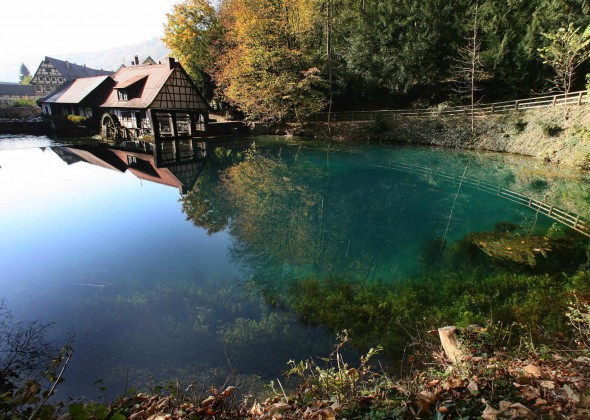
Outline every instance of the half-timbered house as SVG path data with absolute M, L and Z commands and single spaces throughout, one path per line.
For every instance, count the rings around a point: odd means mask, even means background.
M 35 99 L 33 87 L 30 85 L 25 85 L 14 83 L 8 83 L 0 82 L 0 107 L 6 107 L 10 106 L 13 102 L 17 100 L 30 99 Z
M 79 79 L 40 101 L 45 114 L 76 115 L 100 117 L 102 138 L 119 140 L 172 138 L 178 140 L 191 138 L 205 131 L 208 117 L 209 106 L 180 64 L 171 57 L 161 64 L 139 64 L 128 67 L 122 67 L 112 76 Z
M 39 66 L 31 82 L 36 96 L 45 96 L 52 93 L 65 84 L 74 82 L 77 79 L 98 76 L 110 75 L 113 72 L 94 69 L 81 65 L 76 64 L 46 56 Z

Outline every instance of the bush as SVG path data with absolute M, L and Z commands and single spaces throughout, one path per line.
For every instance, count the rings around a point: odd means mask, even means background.
M 20 98 L 16 99 L 10 103 L 10 107 L 36 107 L 37 105 L 34 99 L 30 98 Z
M 559 125 L 555 123 L 551 122 L 547 123 L 548 122 L 541 122 L 540 125 L 542 132 L 546 135 L 550 137 L 555 137 L 559 135 L 560 133 L 564 131 L 564 129 Z
M 518 134 L 522 133 L 525 129 L 528 123 L 524 121 L 522 116 L 522 112 L 518 112 L 514 114 L 516 115 L 511 115 L 509 118 L 509 122 L 512 126 L 516 134 Z
M 68 115 L 67 119 L 77 125 L 80 125 L 85 123 L 88 119 L 87 117 L 74 115 Z

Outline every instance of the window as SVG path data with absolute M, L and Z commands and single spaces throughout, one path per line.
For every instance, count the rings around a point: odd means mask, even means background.
M 133 167 L 137 167 L 137 160 L 136 156 L 131 155 L 127 155 L 127 161 L 129 166 Z
M 119 89 L 118 91 L 117 89 L 118 99 L 120 101 L 126 101 L 128 100 L 128 96 L 127 91 L 123 89 Z
M 131 119 L 131 112 L 129 111 L 122 111 L 121 114 L 121 119 L 127 120 Z

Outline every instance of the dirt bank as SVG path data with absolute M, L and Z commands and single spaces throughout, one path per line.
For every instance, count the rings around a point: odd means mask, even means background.
M 582 170 L 590 170 L 590 106 L 571 107 L 567 110 L 561 107 L 521 111 L 475 118 L 475 131 L 471 131 L 471 121 L 469 115 L 422 118 L 408 117 L 378 117 L 370 121 L 360 122 L 337 122 L 332 124 L 331 137 L 342 140 L 364 140 L 395 143 L 423 144 L 445 147 L 495 151 L 524 155 Z M 319 137 L 327 134 L 327 125 L 315 122 L 307 131 L 313 131 Z

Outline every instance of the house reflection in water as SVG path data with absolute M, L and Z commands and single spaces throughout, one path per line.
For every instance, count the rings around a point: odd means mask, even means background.
M 159 142 L 155 144 L 141 141 L 129 141 L 123 142 L 116 147 L 109 146 L 102 144 L 52 147 L 53 151 L 65 162 L 69 165 L 77 162 L 85 162 L 123 173 L 129 171 L 139 178 L 145 180 L 177 188 L 182 195 L 186 194 L 196 182 L 204 166 L 205 159 L 207 155 L 207 146 L 205 142 L 192 140 L 177 142 Z

